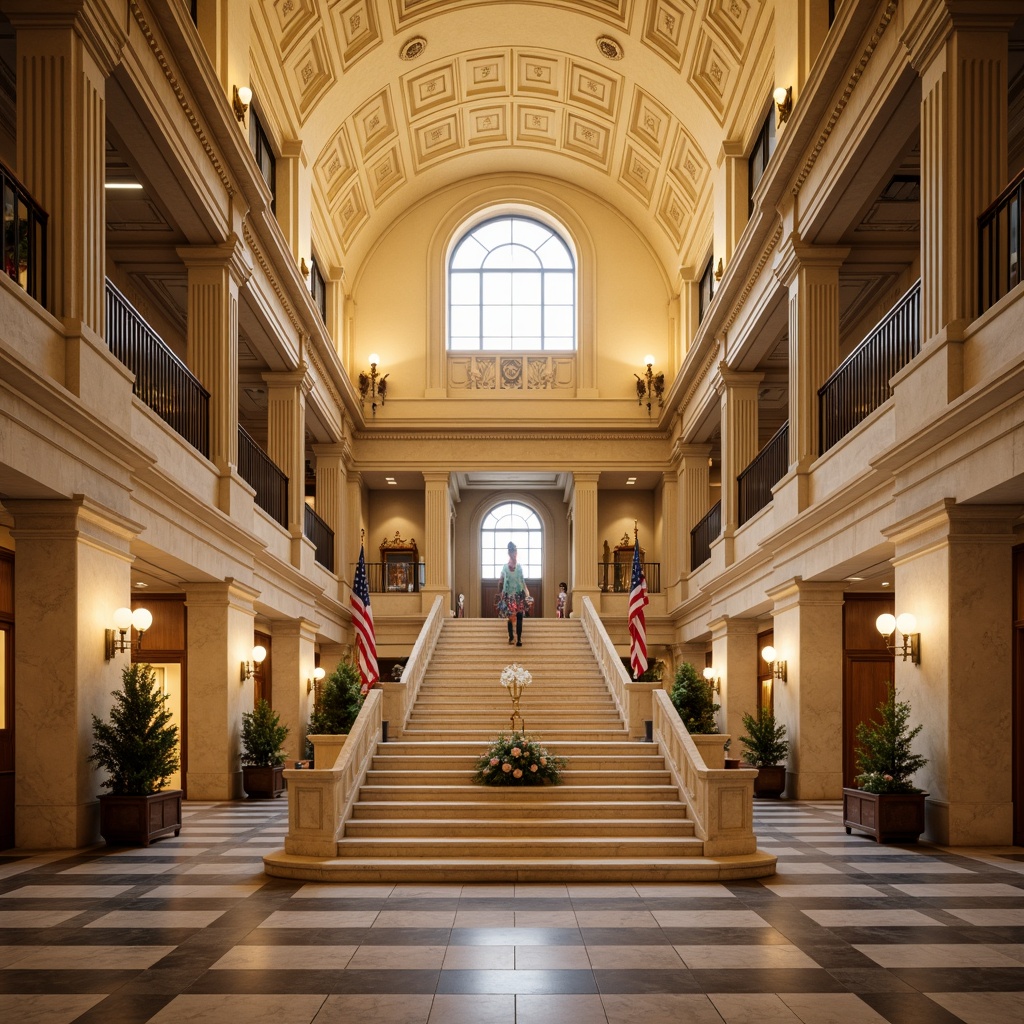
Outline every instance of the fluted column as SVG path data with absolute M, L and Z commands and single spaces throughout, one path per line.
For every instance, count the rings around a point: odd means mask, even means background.
M 363 511 L 363 496 L 362 475 L 357 471 L 349 470 L 346 488 L 347 522 L 343 537 L 342 567 L 344 588 L 350 590 L 353 579 L 361 541 L 361 532 L 364 528 Z M 344 600 L 348 601 L 348 595 L 344 594 Z
M 721 440 L 722 462 L 722 531 L 724 536 L 730 536 L 738 528 L 738 492 L 737 475 L 750 464 L 759 449 L 758 420 L 758 391 L 764 374 L 735 372 L 722 365 L 719 372 L 721 378 L 718 386 L 721 403 L 722 436 Z
M 284 745 L 288 762 L 303 758 L 306 727 L 313 709 L 314 696 L 308 685 L 312 678 L 315 665 L 315 645 L 317 624 L 303 619 L 274 621 L 272 629 L 273 641 L 273 679 L 272 706 L 279 715 L 281 723 L 290 730 Z
M 598 535 L 598 487 L 599 473 L 574 472 L 570 513 L 573 519 L 572 583 L 571 591 L 576 602 L 588 595 L 597 607 L 599 596 L 597 564 L 600 558 L 600 545 Z
M 723 266 L 728 266 L 733 250 L 748 220 L 748 158 L 744 147 L 741 143 L 727 140 L 723 142 L 718 157 L 714 191 L 714 253 L 723 259 Z
M 683 575 L 688 575 L 693 569 L 691 554 L 691 532 L 700 520 L 708 513 L 711 503 L 709 461 L 712 446 L 705 444 L 684 444 L 677 447 L 680 494 L 681 558 Z
M 820 453 L 820 436 L 818 391 L 839 363 L 839 269 L 850 250 L 845 248 L 807 246 L 794 233 L 781 244 L 776 274 L 789 291 L 789 471 L 803 478 Z M 801 478 L 799 499 L 793 514 L 806 508 L 805 481 Z
M 960 341 L 964 326 L 978 314 L 977 283 L 978 246 L 977 218 L 1007 184 L 1008 108 L 1008 31 L 1020 11 L 1019 3 L 964 4 L 949 0 L 920 3 L 902 36 L 922 83 L 920 130 L 921 186 L 922 343 L 946 339 Z M 948 398 L 955 397 L 963 388 L 958 356 L 952 356 Z
M 188 314 L 187 363 L 210 394 L 209 456 L 221 475 L 222 485 L 218 503 L 222 511 L 233 515 L 244 499 L 230 483 L 237 482 L 238 434 L 238 290 L 251 274 L 251 266 L 238 237 L 232 236 L 221 245 L 180 249 L 179 254 L 188 269 Z
M 7 0 L 3 10 L 17 29 L 17 172 L 32 196 L 48 212 L 47 255 L 48 306 L 71 332 L 84 331 L 101 338 L 104 324 L 105 250 L 105 86 L 125 39 L 124 29 L 113 16 L 109 4 L 80 0 L 56 4 L 37 0 Z M 79 367 L 69 364 L 69 387 L 78 392 Z M 76 364 L 75 353 L 70 352 L 69 363 Z
M 271 459 L 285 474 L 288 480 L 287 514 L 289 531 L 293 540 L 301 542 L 304 536 L 305 492 L 305 412 L 306 396 L 313 386 L 304 364 L 296 370 L 282 373 L 264 373 L 263 378 L 267 385 L 268 401 L 268 442 L 267 453 Z M 301 567 L 301 555 L 297 544 L 293 553 L 293 564 Z
M 661 577 L 662 591 L 668 595 L 670 609 L 679 598 L 680 558 L 679 510 L 680 506 L 679 481 L 675 468 L 663 473 L 660 489 L 661 508 L 660 519 L 661 545 L 662 554 L 661 563 Z
M 292 139 L 283 141 L 276 165 L 275 213 L 297 266 L 301 266 L 303 259 L 308 269 L 311 259 L 310 198 L 311 192 L 311 172 L 301 139 Z
M 718 677 L 720 690 L 717 700 L 721 705 L 722 730 L 735 739 L 745 734 L 742 719 L 744 713 L 756 714 L 759 703 L 757 676 L 757 620 L 724 616 L 707 624 L 712 632 L 712 665 Z M 742 757 L 740 745 L 735 743 L 729 756 Z
M 340 577 L 344 576 L 344 554 L 347 513 L 347 464 L 348 446 L 344 443 L 314 445 L 316 482 L 315 512 L 324 520 L 334 533 L 334 563 L 331 569 Z
M 452 504 L 450 490 L 450 473 L 445 472 L 424 472 L 425 490 L 425 515 L 426 537 L 421 555 L 425 560 L 425 585 L 421 590 L 424 609 L 429 609 L 437 595 L 441 595 L 446 607 L 451 607 L 451 534 Z

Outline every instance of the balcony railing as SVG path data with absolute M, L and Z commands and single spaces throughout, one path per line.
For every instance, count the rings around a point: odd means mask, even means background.
M 710 543 L 721 534 L 721 502 L 719 501 L 708 512 L 705 516 L 691 531 L 690 541 L 691 549 L 691 571 L 710 559 Z
M 47 301 L 47 278 L 46 269 L 48 216 L 14 175 L 5 165 L 0 164 L 0 187 L 3 205 L 3 268 L 6 275 L 20 285 L 31 297 L 45 307 Z
M 772 437 L 754 459 L 738 476 L 739 525 L 743 525 L 772 501 L 772 489 L 787 472 L 789 459 L 789 425 L 787 420 Z
M 418 593 L 424 581 L 422 577 L 425 572 L 425 562 L 407 561 L 365 562 L 369 592 L 374 593 Z M 352 571 L 354 576 L 356 566 L 352 565 Z
M 255 503 L 281 525 L 287 527 L 288 478 L 240 424 L 238 430 L 238 471 L 241 477 L 256 490 Z
M 892 396 L 891 378 L 920 351 L 920 327 L 921 283 L 919 279 L 819 389 L 820 454 L 824 453 L 850 432 L 863 420 Z
M 1021 281 L 1021 212 L 1024 201 L 1024 171 L 1022 171 L 1004 190 L 978 219 L 978 243 L 979 263 L 978 296 L 979 314 L 985 312 Z
M 305 504 L 304 534 L 315 546 L 315 561 L 330 571 L 334 571 L 334 532 L 309 504 Z
M 623 593 L 629 593 L 631 588 L 632 562 L 604 562 L 598 564 L 598 577 L 599 587 L 602 592 Z M 644 561 L 642 567 L 647 585 L 648 593 L 661 593 L 660 576 L 660 563 Z
M 205 457 L 209 457 L 209 393 L 181 360 L 146 322 L 109 280 L 106 284 L 106 340 L 111 353 L 136 375 L 132 392 Z

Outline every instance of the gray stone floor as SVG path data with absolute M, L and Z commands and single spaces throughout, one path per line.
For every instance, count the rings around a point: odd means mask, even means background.
M 930 846 L 879 847 L 866 837 L 845 835 L 838 803 L 758 802 L 755 807 L 759 844 L 779 855 L 779 873 L 768 879 L 719 884 L 659 884 L 427 885 L 331 885 L 270 879 L 262 873 L 260 855 L 281 846 L 288 822 L 285 800 L 258 803 L 186 804 L 183 833 L 144 850 L 105 848 L 47 856 L 0 855 L 0 1020 L 17 1024 L 184 1022 L 315 1024 L 777 1024 L 1020 1024 L 1024 1019 L 1024 849 L 946 850 Z

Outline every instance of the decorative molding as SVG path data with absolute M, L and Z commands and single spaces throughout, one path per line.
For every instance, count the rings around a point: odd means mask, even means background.
M 780 220 L 775 231 L 765 246 L 757 263 L 749 275 L 743 289 L 722 326 L 723 332 L 727 332 L 737 318 L 749 295 L 779 243 L 783 232 L 783 226 Z
M 830 116 L 811 151 L 792 188 L 792 195 L 798 195 L 816 163 L 819 156 L 847 105 L 873 54 L 892 19 L 898 6 L 898 0 L 889 0 L 884 11 L 857 64 L 851 73 L 843 92 L 837 101 Z
M 542 390 L 549 391 L 558 390 L 575 391 L 575 374 L 576 354 L 513 355 L 503 354 L 449 353 L 447 359 L 448 388 L 453 391 L 525 392 Z
M 164 74 L 203 149 L 206 153 L 229 197 L 234 197 L 236 191 L 199 120 L 188 101 L 182 88 L 167 59 L 157 41 L 136 0 L 130 0 L 130 8 L 143 36 Z
M 679 407 L 686 409 L 701 385 L 711 372 L 719 363 L 719 351 L 722 346 L 717 337 L 699 371 L 692 379 L 690 385 L 685 393 Z
M 258 245 L 247 219 L 243 223 L 243 238 L 253 257 L 254 262 L 259 266 L 282 305 L 293 327 L 298 331 L 302 330 L 303 326 L 287 296 L 280 284 L 273 268 Z
M 517 431 L 513 430 L 491 431 L 475 431 L 470 429 L 431 432 L 419 430 L 404 431 L 390 427 L 379 430 L 354 430 L 352 437 L 353 441 L 398 441 L 405 442 L 420 441 L 437 442 L 452 441 L 456 442 L 475 441 L 553 441 L 557 442 L 576 441 L 617 441 L 661 443 L 671 441 L 671 433 L 667 431 L 651 430 L 640 426 L 634 431 L 604 431 L 598 430 L 584 431 Z

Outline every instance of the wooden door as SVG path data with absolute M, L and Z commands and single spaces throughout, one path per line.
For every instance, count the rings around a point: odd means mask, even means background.
M 1012 762 L 1013 840 L 1014 845 L 1024 845 L 1024 545 L 1013 550 L 1013 635 L 1011 755 Z
M 859 723 L 878 719 L 878 706 L 887 698 L 889 689 L 895 677 L 894 657 L 886 648 L 884 639 L 875 626 L 875 620 L 881 613 L 893 611 L 894 599 L 888 595 L 848 595 L 844 601 L 843 750 L 843 785 L 849 787 L 855 785 L 854 779 L 857 773 L 856 756 L 856 728 Z
M 0 850 L 15 846 L 15 790 L 14 651 L 14 558 L 11 552 L 0 549 Z

